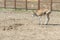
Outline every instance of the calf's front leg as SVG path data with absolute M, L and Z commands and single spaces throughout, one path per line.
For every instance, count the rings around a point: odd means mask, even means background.
M 39 25 L 41 25 L 41 16 L 39 16 Z

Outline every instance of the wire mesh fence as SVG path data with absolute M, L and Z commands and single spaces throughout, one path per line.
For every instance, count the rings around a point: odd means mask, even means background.
M 7 8 L 11 8 L 18 9 L 16 8 L 23 9 L 27 9 L 25 10 L 32 9 L 30 10 L 34 9 L 47 8 L 53 10 L 60 10 L 60 1 L 58 0 L 0 0 L 0 7 Z

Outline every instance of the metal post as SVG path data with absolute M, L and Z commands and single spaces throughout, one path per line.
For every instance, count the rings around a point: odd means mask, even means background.
M 40 8 L 40 0 L 38 0 L 38 11 Z
M 27 9 L 27 0 L 26 1 L 26 11 Z
M 4 0 L 4 8 L 6 8 L 6 0 Z

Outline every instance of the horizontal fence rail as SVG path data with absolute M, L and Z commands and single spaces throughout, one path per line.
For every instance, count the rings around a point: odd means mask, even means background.
M 19 9 L 17 8 L 22 9 L 26 9 L 27 10 L 32 9 L 30 10 L 34 9 L 47 8 L 52 10 L 56 10 L 54 11 L 59 10 L 60 10 L 60 0 L 0 0 L 0 7 L 6 8 L 10 8 Z

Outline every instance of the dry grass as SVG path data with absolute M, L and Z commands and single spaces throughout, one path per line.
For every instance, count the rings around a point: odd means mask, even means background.
M 14 11 L 14 10 L 13 11 L 11 10 L 9 11 L 8 9 L 7 11 L 0 11 L 0 40 L 60 40 L 60 12 L 52 12 L 50 16 L 51 19 L 50 18 L 49 25 L 38 25 L 38 18 L 37 17 L 35 17 L 34 18 L 31 16 L 32 15 L 32 12 L 31 11 L 24 11 L 24 12 Z M 4 28 L 6 28 L 4 29 Z M 33 20 L 34 20 L 34 21 Z M 33 21 L 33 22 L 32 21 Z

